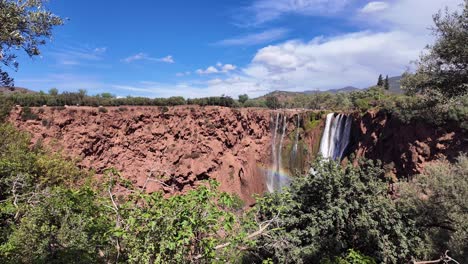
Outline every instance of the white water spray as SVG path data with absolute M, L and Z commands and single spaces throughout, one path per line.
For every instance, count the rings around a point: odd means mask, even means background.
M 340 114 L 339 113 L 336 117 L 334 113 L 331 113 L 327 115 L 325 128 L 323 134 L 321 141 L 319 153 L 326 159 L 341 160 L 345 150 L 349 143 L 350 138 L 351 124 L 351 117 Z

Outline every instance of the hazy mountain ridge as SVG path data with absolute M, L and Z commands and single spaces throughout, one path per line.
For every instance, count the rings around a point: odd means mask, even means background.
M 22 93 L 37 93 L 37 92 L 26 88 L 20 87 L 8 87 L 0 86 L 0 93 L 5 94 Z
M 352 86 L 344 86 L 346 87 L 336 89 L 324 90 L 308 90 L 300 92 L 294 91 L 287 91 L 277 90 L 269 93 L 263 96 L 260 96 L 259 99 L 265 98 L 270 96 L 274 96 L 280 99 L 287 97 L 292 97 L 300 95 L 306 95 L 322 93 L 329 93 L 333 94 L 342 93 L 348 93 L 356 91 L 361 91 L 369 88 L 359 88 Z M 389 78 L 389 92 L 399 94 L 403 93 L 400 83 L 402 76 L 395 76 Z

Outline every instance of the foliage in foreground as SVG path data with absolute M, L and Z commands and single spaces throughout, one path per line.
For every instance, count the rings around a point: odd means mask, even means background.
M 147 194 L 142 190 L 136 189 L 116 176 L 106 185 L 94 189 L 85 184 L 86 174 L 75 167 L 73 163 L 43 150 L 40 146 L 29 147 L 30 138 L 26 133 L 20 132 L 11 126 L 2 124 L 0 128 L 0 263 L 100 263 L 104 262 L 147 263 L 168 263 L 211 262 L 215 260 L 229 260 L 235 256 L 235 247 L 245 238 L 248 225 L 246 221 L 241 226 L 238 215 L 239 201 L 232 196 L 217 190 L 217 183 L 212 182 L 187 193 L 166 198 L 161 193 Z M 113 193 L 114 187 L 126 186 L 132 193 L 125 196 L 118 196 Z M 222 249 L 216 250 L 214 246 L 228 242 Z M 108 176 L 114 175 L 111 170 Z
M 388 196 L 388 184 L 379 165 L 369 161 L 356 168 L 350 165 L 344 168 L 332 162 L 316 161 L 314 173 L 294 179 L 289 190 L 259 197 L 256 206 L 246 211 L 240 210 L 241 206 L 233 196 L 218 191 L 216 183 L 212 182 L 184 194 L 167 198 L 160 193 L 147 194 L 119 177 L 115 171 L 108 170 L 109 183 L 93 187 L 86 185 L 86 174 L 76 168 L 72 162 L 47 152 L 39 145 L 30 148 L 28 135 L 8 125 L 0 125 L 0 263 L 194 263 L 232 262 L 237 263 L 267 262 L 282 263 L 400 263 L 412 259 L 434 259 L 446 250 L 452 250 L 450 255 L 461 262 L 466 261 L 468 240 L 467 229 L 468 158 L 462 155 L 456 164 L 442 162 L 428 168 L 426 174 L 418 177 L 412 182 L 398 184 L 401 197 L 395 200 Z M 124 187 L 128 192 L 124 195 L 118 195 L 113 191 Z
M 447 250 L 450 250 L 450 256 L 464 264 L 468 258 L 468 228 L 466 220 L 468 216 L 468 157 L 462 154 L 456 163 L 452 164 L 442 161 L 428 166 L 425 174 L 416 177 L 414 181 L 399 183 L 400 197 L 395 199 L 388 196 L 388 184 L 379 165 L 370 161 L 363 163 L 357 168 L 350 165 L 344 168 L 332 162 L 318 161 L 309 175 L 294 179 L 290 189 L 282 193 L 275 193 L 258 199 L 258 217 L 266 219 L 276 219 L 267 236 L 262 237 L 248 255 L 248 259 L 259 262 L 263 259 L 270 258 L 276 263 L 375 263 L 405 263 L 412 259 L 428 260 L 436 259 Z
M 395 204 L 388 196 L 388 186 L 386 181 L 382 179 L 383 171 L 371 162 L 363 163 L 358 169 L 350 165 L 345 168 L 336 163 L 324 161 L 317 161 L 314 167 L 315 171 L 306 176 L 294 180 L 289 191 L 268 195 L 260 199 L 259 212 L 265 218 L 278 218 L 272 231 L 268 236 L 262 237 L 252 255 L 262 258 L 272 258 L 275 263 L 314 263 L 325 262 L 336 257 L 345 255 L 347 251 L 353 249 L 384 263 L 403 263 L 412 253 L 412 248 L 420 241 L 416 235 L 411 222 L 403 218 Z
M 465 155 L 461 155 L 455 164 L 451 164 L 446 161 L 440 161 L 427 167 L 424 175 L 417 176 L 412 183 L 401 184 L 401 197 L 398 201 L 399 207 L 403 214 L 414 219 L 419 230 L 423 235 L 423 246 L 419 255 L 423 259 L 436 259 L 440 254 L 446 250 L 450 250 L 450 255 L 461 263 L 468 263 L 468 157 Z

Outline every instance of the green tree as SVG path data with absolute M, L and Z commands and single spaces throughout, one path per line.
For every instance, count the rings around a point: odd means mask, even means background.
M 48 91 L 49 95 L 53 96 L 57 96 L 58 94 L 59 93 L 57 88 L 52 88 Z
M 203 186 L 184 195 L 176 195 L 165 199 L 161 193 L 155 193 L 151 195 L 141 194 L 137 200 L 131 200 L 122 206 L 122 228 L 116 228 L 113 235 L 122 238 L 123 254 L 127 263 L 192 263 L 196 262 L 209 263 L 215 261 L 223 262 L 238 258 L 238 253 L 235 249 L 248 234 L 241 227 L 237 217 L 232 209 L 239 206 L 233 196 L 217 191 L 218 183 L 212 182 L 207 186 Z M 226 245 L 218 251 L 215 247 L 221 245 Z M 138 206 L 135 202 L 140 202 L 144 206 Z
M 280 108 L 280 104 L 278 98 L 275 96 L 268 96 L 266 99 L 266 106 L 271 109 L 276 109 Z
M 109 203 L 105 202 L 97 193 L 87 188 L 73 190 L 66 188 L 55 187 L 50 190 L 42 190 L 31 194 L 30 202 L 22 201 L 20 205 L 23 211 L 19 222 L 13 229 L 6 242 L 0 245 L 0 262 L 6 263 L 104 263 L 117 255 L 116 251 L 111 242 L 110 236 L 105 235 L 112 231 L 115 225 L 108 216 L 112 214 Z
M 387 74 L 386 77 L 384 81 L 384 88 L 385 90 L 389 90 L 390 86 L 389 85 L 389 78 Z
M 108 92 L 104 92 L 106 93 L 102 93 L 101 92 L 100 97 L 107 99 L 111 99 L 116 97 L 115 96 Z
M 378 78 L 377 86 L 383 86 L 384 83 L 383 80 L 382 74 L 380 74 Z
M 403 263 L 409 260 L 414 245 L 420 242 L 411 221 L 403 218 L 397 210 L 396 203 L 387 196 L 388 182 L 382 179 L 383 171 L 379 165 L 369 161 L 356 167 L 350 164 L 345 169 L 335 162 L 318 161 L 313 166 L 314 170 L 307 176 L 294 179 L 289 191 L 268 195 L 258 201 L 257 207 L 260 214 L 259 219 L 276 219 L 271 230 L 257 242 L 257 246 L 252 255 L 262 258 L 271 258 L 277 263 L 319 263 L 324 260 L 345 256 L 348 250 L 353 249 L 375 259 L 379 263 Z
M 238 99 L 241 104 L 244 104 L 249 98 L 247 94 L 242 94 L 244 95 L 240 95 L 239 94 Z
M 403 88 L 407 93 L 412 94 L 420 93 L 425 95 L 431 99 L 437 101 L 442 101 L 466 94 L 468 90 L 468 0 L 464 0 L 463 11 L 450 13 L 447 9 L 444 13 L 440 12 L 433 17 L 435 26 L 432 30 L 436 38 L 435 44 L 428 46 L 428 52 L 422 55 L 417 63 L 417 68 L 415 73 L 406 72 L 401 82 Z
M 440 161 L 426 167 L 424 175 L 417 176 L 412 182 L 400 184 L 400 193 L 401 197 L 398 201 L 399 208 L 405 217 L 415 220 L 424 241 L 419 248 L 421 259 L 427 260 L 436 259 L 447 250 L 451 250 L 449 255 L 461 263 L 468 263 L 468 203 L 467 199 L 468 195 L 468 157 L 465 155 L 461 155 L 455 164 L 451 164 L 446 161 Z
M 46 43 L 46 39 L 51 37 L 53 27 L 63 24 L 63 20 L 59 17 L 53 14 L 45 8 L 45 0 L 21 0 L 17 1 L 9 0 L 0 0 L 0 55 L 0 64 L 17 70 L 19 65 L 16 60 L 17 56 L 15 53 L 16 50 L 24 50 L 29 57 L 40 55 L 39 47 Z M 7 86 L 14 86 L 13 79 L 4 71 L 0 67 L 0 85 Z

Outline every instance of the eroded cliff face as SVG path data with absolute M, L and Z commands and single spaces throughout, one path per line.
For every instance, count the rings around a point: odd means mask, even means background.
M 138 187 L 144 187 L 149 192 L 162 191 L 168 195 L 187 191 L 199 185 L 201 180 L 212 179 L 219 181 L 221 190 L 237 194 L 249 204 L 255 201 L 251 195 L 266 192 L 265 178 L 272 163 L 271 151 L 272 123 L 277 112 L 264 109 L 234 109 L 219 107 L 180 106 L 167 108 L 151 107 L 119 107 L 102 109 L 85 107 L 54 108 L 50 107 L 32 108 L 38 119 L 25 121 L 21 119 L 22 108 L 17 108 L 10 114 L 10 121 L 19 128 L 31 132 L 33 143 L 40 141 L 46 146 L 78 160 L 79 166 L 96 171 L 97 178 L 101 176 L 106 168 L 114 168 L 121 172 L 122 177 L 130 180 Z M 320 140 L 320 121 L 316 121 L 313 129 L 305 129 L 300 127 L 308 124 L 308 115 L 295 111 L 283 112 L 286 120 L 283 160 L 284 167 L 289 170 L 305 170 L 312 155 L 307 149 Z M 298 139 L 300 155 L 292 161 L 288 156 L 295 142 L 296 132 L 300 132 Z M 300 125 L 295 122 L 298 114 L 305 115 Z
M 383 162 L 388 173 L 395 178 L 409 177 L 423 172 L 425 165 L 433 161 L 443 158 L 453 161 L 459 156 L 461 152 L 468 152 L 468 138 L 466 132 L 462 131 L 457 124 L 450 124 L 442 126 L 437 126 L 420 121 L 410 123 L 406 124 L 397 118 L 383 111 L 370 111 L 362 116 L 358 114 L 354 114 L 355 121 L 354 123 L 351 137 L 352 143 L 347 154 L 353 153 L 358 157 L 365 157 L 371 159 L 378 159 Z
M 137 186 L 149 192 L 161 191 L 168 195 L 185 192 L 198 186 L 202 180 L 213 179 L 219 181 L 221 190 L 236 194 L 250 205 L 254 202 L 253 195 L 267 191 L 268 177 L 290 177 L 307 172 L 318 152 L 325 123 L 326 112 L 303 111 L 295 110 L 235 109 L 220 107 L 181 106 L 168 108 L 152 107 L 111 107 L 104 109 L 85 107 L 54 108 L 50 107 L 32 108 L 33 113 L 37 114 L 37 120 L 22 120 L 22 110 L 19 106 L 10 114 L 10 121 L 19 128 L 32 133 L 32 144 L 40 141 L 46 146 L 78 160 L 78 164 L 84 168 L 94 170 L 98 179 L 103 175 L 105 169 L 116 168 L 124 178 L 130 180 Z M 406 124 L 383 112 L 369 112 L 364 115 L 354 114 L 350 143 L 344 155 L 354 154 L 358 157 L 382 160 L 386 166 L 388 173 L 395 177 L 403 177 L 421 173 L 428 162 L 444 157 L 451 160 L 467 149 L 467 136 L 456 126 L 437 127 L 420 122 Z

